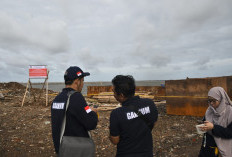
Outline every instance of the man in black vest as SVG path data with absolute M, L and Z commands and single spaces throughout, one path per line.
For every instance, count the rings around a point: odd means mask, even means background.
M 94 108 L 89 107 L 86 102 L 85 99 L 81 93 L 83 86 L 84 81 L 84 77 L 89 75 L 91 74 L 87 72 L 83 72 L 79 67 L 75 66 L 70 66 L 66 71 L 64 77 L 65 83 L 65 87 L 62 91 L 53 101 L 51 107 L 52 134 L 55 150 L 57 154 L 59 153 L 60 139 L 62 122 L 63 122 L 67 99 L 68 99 L 68 93 L 75 91 L 70 97 L 70 100 L 68 108 L 66 114 L 66 125 L 64 135 L 65 136 L 89 137 L 88 131 L 96 128 L 98 120 L 98 115 L 94 112 L 98 111 Z
M 138 96 L 134 96 L 135 94 L 135 82 L 132 76 L 118 75 L 112 79 L 113 88 L 114 96 L 117 101 L 121 103 L 121 107 L 117 108 L 118 109 L 113 110 L 110 116 L 110 140 L 113 144 L 117 145 L 117 152 L 116 157 L 153 157 L 153 143 L 152 136 L 151 132 L 154 126 L 154 125 L 158 118 L 158 112 L 156 107 L 153 101 L 149 99 L 143 99 Z

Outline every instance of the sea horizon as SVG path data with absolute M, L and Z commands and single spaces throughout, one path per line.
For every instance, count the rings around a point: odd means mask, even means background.
M 165 84 L 165 80 L 145 80 L 143 81 L 135 81 L 137 87 L 138 86 L 164 86 Z M 95 82 L 84 82 L 84 85 L 82 91 L 83 94 L 87 94 L 87 87 L 90 86 L 110 86 L 112 85 L 111 81 L 97 81 Z M 48 82 L 48 89 L 53 91 L 58 92 L 62 91 L 63 88 L 65 88 L 65 86 L 64 82 Z M 32 88 L 42 88 L 43 84 L 43 82 L 32 82 Z M 27 83 L 22 82 L 24 83 L 19 83 L 26 87 Z

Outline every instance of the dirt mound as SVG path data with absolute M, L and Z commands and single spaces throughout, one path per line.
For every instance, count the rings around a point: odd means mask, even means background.
M 10 82 L 8 83 L 0 83 L 0 88 L 3 89 L 25 89 L 25 85 L 24 87 L 22 84 L 15 82 Z
M 0 83 L 0 92 L 2 95 L 2 96 L 1 100 L 5 102 L 12 101 L 13 101 L 14 106 L 21 106 L 22 101 L 25 94 L 26 87 L 23 85 L 19 83 L 15 82 L 10 82 L 8 83 Z M 28 89 L 28 90 L 25 97 L 24 106 L 34 105 L 36 106 L 41 105 L 45 105 L 46 103 L 46 91 L 44 88 L 43 90 L 38 88 L 31 88 L 33 89 Z M 48 90 L 48 94 L 56 94 L 56 93 L 50 90 Z M 48 104 L 50 104 L 52 100 L 52 98 L 48 99 Z

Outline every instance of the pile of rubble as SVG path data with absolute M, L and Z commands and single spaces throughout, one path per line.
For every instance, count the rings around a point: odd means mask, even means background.
M 96 105 L 100 108 L 97 109 L 104 111 L 112 110 L 120 106 L 120 104 L 118 102 L 114 97 L 114 96 L 113 92 L 101 92 L 98 94 L 90 94 L 87 96 L 86 97 L 87 102 L 90 102 L 89 105 Z M 155 99 L 155 96 L 150 92 L 143 91 L 139 91 L 134 94 L 142 98 L 148 98 L 153 100 L 156 104 L 165 103 L 165 100 L 163 101 Z

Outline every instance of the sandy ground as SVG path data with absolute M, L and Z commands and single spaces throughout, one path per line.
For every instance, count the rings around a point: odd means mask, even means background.
M 42 97 L 38 99 L 39 94 L 42 90 L 32 90 L 30 100 L 28 95 L 24 107 L 21 107 L 23 96 L 25 91 L 25 87 L 17 83 L 2 83 L 0 86 L 0 91 L 5 96 L 4 99 L 0 99 L 0 157 L 25 157 L 29 156 L 38 157 L 55 157 L 54 149 L 52 139 L 50 118 L 51 120 L 50 109 L 50 104 L 45 107 L 45 102 L 44 93 L 41 93 Z M 201 117 L 183 116 L 166 115 L 165 108 L 165 103 L 156 103 L 159 111 L 159 118 L 155 127 L 152 132 L 153 136 L 154 150 L 154 156 L 161 157 L 196 157 L 199 151 L 202 139 L 202 136 L 197 134 L 195 126 L 201 119 Z M 114 157 L 116 152 L 116 147 L 110 143 L 108 138 L 109 132 L 109 116 L 111 111 L 99 111 L 99 122 L 97 128 L 91 132 L 96 146 L 96 157 Z M 49 94 L 49 103 L 53 100 L 54 96 Z M 33 93 L 36 93 L 36 100 L 35 102 L 32 96 Z M 54 92 L 49 91 L 50 94 Z

